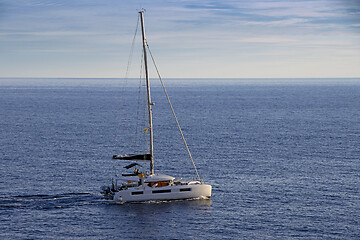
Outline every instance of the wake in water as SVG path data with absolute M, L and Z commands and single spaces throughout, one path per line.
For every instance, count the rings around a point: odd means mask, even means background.
M 20 195 L 7 197 L 0 197 L 0 209 L 19 208 L 47 209 L 58 209 L 71 207 L 85 205 L 96 205 L 100 204 L 115 205 L 123 205 L 123 203 L 115 203 L 115 202 L 106 200 L 103 196 L 99 194 L 89 193 L 65 193 L 61 194 L 48 195 L 46 194 L 24 195 Z M 126 204 L 147 204 L 170 203 L 175 203 L 177 202 L 184 203 L 187 205 L 203 205 L 210 206 L 212 202 L 209 198 L 194 198 L 196 199 L 178 200 L 171 200 L 138 202 L 128 203 Z
M 82 205 L 93 204 L 97 204 L 100 202 L 104 202 L 103 198 L 99 194 L 87 193 L 65 193 L 61 194 L 49 195 L 44 194 L 28 195 L 21 195 L 6 197 L 0 197 L 0 209 L 15 208 L 31 208 L 42 209 L 63 208 Z
M 189 205 L 200 206 L 211 206 L 212 202 L 211 198 L 205 197 L 198 197 L 200 198 L 184 199 L 162 200 L 154 200 L 134 202 L 115 202 L 111 200 L 104 202 L 105 204 L 110 205 L 127 205 L 125 206 L 132 205 L 139 205 L 158 204 L 167 204 L 165 203 L 172 204 L 176 204 L 178 203 L 184 205 L 191 206 Z

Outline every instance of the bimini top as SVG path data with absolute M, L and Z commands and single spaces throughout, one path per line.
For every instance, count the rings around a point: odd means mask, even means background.
M 117 177 L 116 179 L 122 181 L 128 181 L 135 182 L 139 181 L 139 177 L 137 176 L 119 176 L 121 177 Z
M 152 182 L 169 181 L 173 181 L 175 178 L 171 176 L 163 174 L 154 174 L 146 176 L 145 181 L 146 182 Z

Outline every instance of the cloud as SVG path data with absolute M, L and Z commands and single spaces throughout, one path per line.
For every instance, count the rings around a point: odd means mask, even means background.
M 245 61 L 250 58 L 255 62 L 273 61 L 272 56 L 281 56 L 283 60 L 302 59 L 315 54 L 323 62 L 346 53 L 352 59 L 359 58 L 359 51 L 353 51 L 360 45 L 359 20 L 360 8 L 356 1 L 308 0 L 283 1 L 277 0 L 262 1 L 228 0 L 221 1 L 207 0 L 192 1 L 188 0 L 169 1 L 161 0 L 143 1 L 141 7 L 138 1 L 116 0 L 80 0 L 76 1 L 64 0 L 2 0 L 0 7 L 0 37 L 1 45 L 0 66 L 2 73 L 12 69 L 11 64 L 17 64 L 20 69 L 26 67 L 35 73 L 42 70 L 36 66 L 29 68 L 26 59 L 34 59 L 35 55 L 39 57 L 37 65 L 46 67 L 47 57 L 55 59 L 62 54 L 64 58 L 55 61 L 65 61 L 79 66 L 77 74 L 89 74 L 89 66 L 98 66 L 108 70 L 103 63 L 126 61 L 137 20 L 137 9 L 143 7 L 147 9 L 145 16 L 149 43 L 155 55 L 160 59 L 166 59 L 165 64 L 170 75 L 175 77 L 183 72 L 174 67 L 170 62 L 184 70 L 190 63 L 195 66 L 199 63 L 199 72 L 205 74 L 209 72 L 206 68 L 207 63 L 211 62 L 220 68 L 229 69 L 228 76 L 239 76 L 236 70 L 240 60 Z M 191 67 L 190 75 L 195 73 L 196 67 Z M 341 64 L 350 66 L 349 59 Z M 67 75 L 71 75 L 72 68 Z
M 238 42 L 253 43 L 282 43 L 280 44 L 287 43 L 299 43 L 300 41 L 301 40 L 290 38 L 283 38 L 275 36 L 266 36 L 264 37 L 259 37 L 249 38 L 239 39 Z
M 282 26 L 295 25 L 309 22 L 311 20 L 304 18 L 289 18 L 287 19 L 279 20 L 261 21 L 243 21 L 242 23 L 246 24 L 255 25 L 265 25 L 269 26 L 270 25 L 280 27 L 278 26 Z

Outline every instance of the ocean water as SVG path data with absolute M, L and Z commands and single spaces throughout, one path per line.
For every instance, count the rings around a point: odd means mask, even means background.
M 126 133 L 119 130 L 119 120 L 125 115 L 131 120 L 133 106 L 121 103 L 138 91 L 135 84 L 124 88 L 121 79 L 0 79 L 0 239 L 287 239 L 360 239 L 360 79 L 256 79 L 252 80 L 218 79 L 166 80 L 167 89 L 202 178 L 213 186 L 213 196 L 209 199 L 179 201 L 115 204 L 104 199 L 99 193 L 99 188 L 109 183 L 113 172 L 112 156 L 126 140 Z M 156 171 L 178 177 L 193 177 L 195 173 L 183 147 L 175 125 L 159 84 L 152 85 L 152 97 L 155 102 L 154 117 Z

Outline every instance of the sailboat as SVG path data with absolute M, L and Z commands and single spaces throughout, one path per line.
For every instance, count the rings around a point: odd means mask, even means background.
M 211 198 L 212 186 L 205 183 L 200 177 L 190 152 L 175 113 L 159 73 L 158 74 L 163 88 L 179 130 L 190 158 L 192 162 L 198 179 L 194 180 L 185 181 L 181 178 L 177 178 L 164 174 L 156 173 L 154 168 L 153 127 L 152 106 L 154 105 L 151 100 L 149 75 L 148 71 L 147 54 L 149 52 L 153 60 L 153 58 L 147 43 L 145 35 L 144 16 L 144 10 L 140 10 L 139 15 L 141 24 L 143 60 L 145 70 L 147 101 L 148 129 L 145 131 L 149 133 L 150 147 L 149 152 L 142 154 L 123 154 L 113 155 L 113 160 L 123 160 L 133 162 L 123 167 L 132 171 L 129 173 L 125 173 L 120 176 L 116 175 L 112 178 L 112 182 L 110 186 L 101 186 L 101 193 L 108 199 L 118 202 L 136 202 L 158 200 L 196 199 Z M 144 161 L 149 162 L 150 172 L 146 171 L 144 166 L 138 163 L 138 161 Z M 156 65 L 155 66 L 158 72 Z

